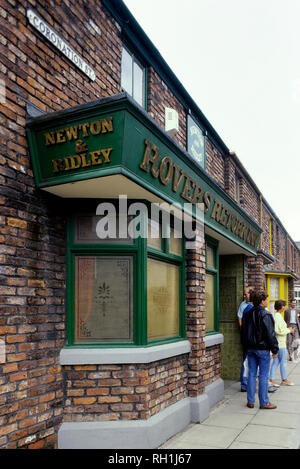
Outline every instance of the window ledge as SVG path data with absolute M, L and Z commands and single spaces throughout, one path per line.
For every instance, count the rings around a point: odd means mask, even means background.
M 191 343 L 187 340 L 150 347 L 116 348 L 111 348 L 107 349 L 101 348 L 72 348 L 66 347 L 61 350 L 60 355 L 60 364 L 65 365 L 120 364 L 148 363 L 164 359 L 183 354 L 189 353 L 191 349 Z
M 206 347 L 210 347 L 216 345 L 221 344 L 224 342 L 224 338 L 223 334 L 218 333 L 216 334 L 207 335 L 204 339 L 204 340 Z

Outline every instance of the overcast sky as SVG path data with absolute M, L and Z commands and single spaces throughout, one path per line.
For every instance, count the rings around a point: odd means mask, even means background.
M 300 241 L 300 30 L 300 0 L 125 0 L 126 5 L 201 110 L 230 150 L 234 151 L 294 241 Z

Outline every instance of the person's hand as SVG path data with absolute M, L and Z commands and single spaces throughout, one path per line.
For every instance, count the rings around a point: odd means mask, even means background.
M 277 358 L 278 357 L 278 353 L 276 354 L 272 354 L 272 358 Z
M 290 329 L 290 333 L 294 333 L 295 331 L 295 329 L 291 327 Z

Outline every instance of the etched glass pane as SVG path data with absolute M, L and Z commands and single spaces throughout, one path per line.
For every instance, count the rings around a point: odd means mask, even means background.
M 148 234 L 147 243 L 148 247 L 155 248 L 153 249 L 161 250 L 162 248 L 161 228 L 159 223 L 158 223 L 153 220 L 149 219 L 148 224 Z
M 77 256 L 75 259 L 75 320 L 76 342 L 109 342 L 113 341 L 118 342 L 127 342 L 133 340 L 133 261 L 132 257 L 120 256 Z
M 121 87 L 132 96 L 132 84 L 133 80 L 132 73 L 132 59 L 131 55 L 127 52 L 127 50 L 123 48 L 122 53 L 121 74 Z
M 180 307 L 179 292 L 179 269 L 177 266 L 148 258 L 147 267 L 147 300 L 148 332 L 148 340 L 159 339 L 169 337 L 175 337 L 179 335 L 179 311 Z
M 177 256 L 182 256 L 182 237 L 178 238 L 179 237 L 175 237 L 175 232 L 173 228 L 170 228 L 170 233 L 169 248 L 169 252 L 172 254 L 179 255 Z
M 275 301 L 270 301 L 269 304 L 269 310 L 271 313 L 275 313 L 275 311 L 274 304 L 275 306 Z
M 120 233 L 119 216 L 113 214 L 110 216 L 107 215 L 103 216 L 99 216 L 88 214 L 77 215 L 75 221 L 75 243 L 88 244 L 102 243 L 106 244 L 113 243 L 124 244 L 133 243 L 134 241 L 128 234 L 128 224 L 132 217 L 128 217 L 127 224 L 121 229 L 122 237 L 119 236 Z
M 215 292 L 214 279 L 215 279 L 213 275 L 206 273 L 205 287 L 206 303 L 206 329 L 207 331 L 214 330 L 215 307 Z
M 213 248 L 207 245 L 206 246 L 206 256 L 207 266 L 215 268 L 215 252 Z
M 273 299 L 279 299 L 279 278 L 270 277 L 270 298 Z

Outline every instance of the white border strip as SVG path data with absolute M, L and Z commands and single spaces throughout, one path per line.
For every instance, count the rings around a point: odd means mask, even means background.
M 204 340 L 206 347 L 211 347 L 215 345 L 221 344 L 224 342 L 224 338 L 223 334 L 218 333 L 218 334 L 207 335 L 204 339 Z
M 147 347 L 121 348 L 112 348 L 108 349 L 104 348 L 71 348 L 66 347 L 61 350 L 60 355 L 60 364 L 63 365 L 113 364 L 117 364 L 148 363 L 164 359 L 183 354 L 188 354 L 191 350 L 191 343 L 187 340 L 178 342 L 156 346 Z

